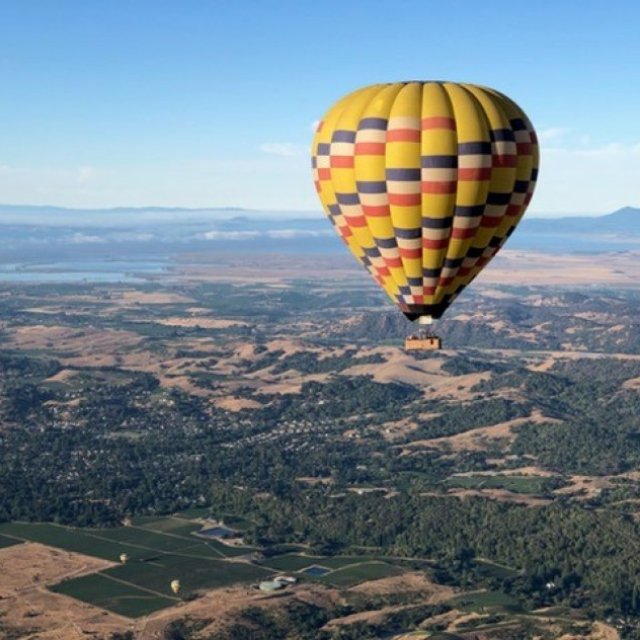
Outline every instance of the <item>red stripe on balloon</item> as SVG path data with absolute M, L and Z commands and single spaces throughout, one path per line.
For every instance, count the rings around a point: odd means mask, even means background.
M 355 155 L 385 155 L 385 143 L 361 142 L 355 144 Z
M 359 228 L 368 226 L 367 224 L 365 216 L 349 216 L 345 215 L 345 219 L 350 227 Z
M 413 129 L 395 129 L 393 130 L 388 130 L 386 137 L 387 142 L 420 142 L 420 131 Z
M 353 156 L 330 156 L 330 168 L 353 168 L 354 164 L 354 160 Z
M 458 168 L 458 179 L 462 181 L 479 181 L 486 180 L 490 179 L 491 175 L 491 168 Z
M 400 248 L 399 250 L 401 257 L 409 259 L 420 258 L 422 254 L 421 248 L 415 249 Z
M 399 206 L 415 206 L 421 204 L 421 194 L 397 194 L 389 193 L 388 196 L 389 204 Z
M 421 119 L 421 126 L 422 130 L 439 129 L 456 130 L 456 124 L 454 118 L 440 117 L 430 117 Z
M 466 228 L 468 229 L 453 228 L 451 235 L 452 238 L 461 239 L 466 239 L 474 237 L 476 233 L 476 228 Z
M 422 249 L 442 249 L 447 247 L 449 243 L 449 238 L 443 239 L 434 239 L 422 238 Z
M 362 205 L 362 209 L 366 216 L 375 217 L 385 217 L 390 215 L 390 210 L 388 205 L 375 205 L 377 206 L 369 205 Z
M 457 186 L 456 181 L 423 181 L 421 184 L 421 192 L 424 194 L 451 194 L 456 192 Z

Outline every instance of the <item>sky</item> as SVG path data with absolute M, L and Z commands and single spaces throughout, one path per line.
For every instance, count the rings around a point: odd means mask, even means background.
M 443 79 L 489 85 L 509 95 L 525 109 L 540 135 L 542 156 L 539 184 L 530 209 L 537 215 L 606 213 L 627 205 L 640 206 L 640 43 L 640 4 L 634 0 L 507 0 L 396 0 L 392 2 L 353 0 L 170 0 L 0 0 L 0 203 L 93 207 L 132 206 L 240 207 L 283 210 L 320 210 L 312 184 L 309 155 L 314 122 L 342 95 L 366 84 L 404 80 Z

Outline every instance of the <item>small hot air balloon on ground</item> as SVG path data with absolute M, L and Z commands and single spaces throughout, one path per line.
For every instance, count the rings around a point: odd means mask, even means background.
M 127 553 L 121 553 L 119 557 L 121 563 L 126 564 L 129 558 Z
M 181 590 L 181 584 L 179 580 L 175 579 L 171 581 L 170 586 L 171 589 L 173 593 L 177 595 Z
M 370 86 L 357 90 L 337 102 L 319 123 L 312 147 L 312 163 L 315 185 L 325 211 L 346 245 L 407 317 L 425 328 L 442 315 L 452 302 L 496 254 L 520 221 L 532 196 L 537 177 L 539 156 L 536 134 L 526 115 L 513 101 L 495 90 L 474 85 L 445 82 L 403 82 Z M 440 340 L 425 330 L 406 340 L 407 348 L 440 348 Z

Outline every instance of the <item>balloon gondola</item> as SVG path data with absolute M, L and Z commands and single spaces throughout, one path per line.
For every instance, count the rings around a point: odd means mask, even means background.
M 441 341 L 430 331 L 431 323 L 442 316 L 455 299 L 497 253 L 518 224 L 531 199 L 537 178 L 539 157 L 536 133 L 524 112 L 512 100 L 497 91 L 476 85 L 446 82 L 401 82 L 364 87 L 339 100 L 318 124 L 312 147 L 312 165 L 315 185 L 326 214 L 347 246 L 410 321 L 417 320 L 421 330 L 406 340 L 408 349 L 440 349 Z

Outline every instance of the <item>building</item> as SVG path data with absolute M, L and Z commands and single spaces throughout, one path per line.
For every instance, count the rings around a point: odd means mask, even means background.
M 284 588 L 284 583 L 274 580 L 272 581 L 264 581 L 258 584 L 260 590 L 267 593 L 274 592 L 283 588 Z

